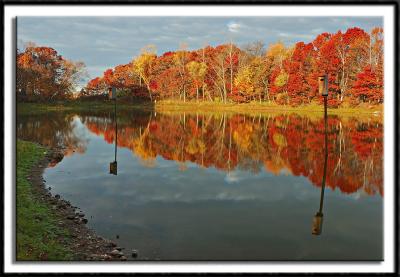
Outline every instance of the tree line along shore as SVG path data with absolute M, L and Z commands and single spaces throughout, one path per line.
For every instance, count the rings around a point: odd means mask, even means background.
M 143 48 L 140 54 L 127 63 L 107 69 L 102 76 L 91 79 L 77 93 L 76 86 L 88 78 L 84 63 L 67 60 L 50 47 L 31 44 L 17 53 L 17 98 L 19 102 L 50 102 L 66 100 L 75 101 L 105 101 L 109 87 L 117 88 L 118 97 L 126 102 L 148 101 L 153 102 L 204 102 L 218 104 L 233 104 L 252 103 L 267 104 L 272 106 L 299 107 L 321 105 L 323 97 L 318 94 L 317 76 L 327 73 L 329 80 L 329 89 L 328 104 L 330 108 L 366 108 L 383 103 L 383 29 L 377 27 L 367 31 L 354 26 L 342 32 L 318 34 L 312 42 L 299 42 L 288 46 L 279 41 L 266 46 L 260 41 L 238 46 L 231 42 L 215 46 L 206 46 L 200 49 L 192 50 L 184 43 L 176 50 L 157 55 L 156 46 L 150 45 Z

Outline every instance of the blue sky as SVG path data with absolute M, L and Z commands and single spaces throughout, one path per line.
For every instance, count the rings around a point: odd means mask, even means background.
M 382 17 L 17 17 L 17 36 L 18 48 L 22 50 L 27 41 L 32 41 L 41 46 L 49 46 L 54 48 L 62 55 L 68 59 L 85 61 L 90 78 L 98 77 L 108 68 L 127 63 L 138 54 L 143 46 L 150 44 L 156 45 L 158 54 L 178 49 L 181 43 L 186 43 L 189 49 L 198 49 L 207 44 L 214 46 L 232 40 L 239 46 L 259 40 L 263 41 L 267 45 L 280 40 L 289 45 L 299 41 L 310 42 L 319 34 L 323 32 L 328 32 L 332 33 L 352 27 L 360 27 L 367 31 L 376 26 L 383 26 Z

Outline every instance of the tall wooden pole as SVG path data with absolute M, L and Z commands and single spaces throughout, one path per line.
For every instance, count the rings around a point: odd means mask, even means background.
M 116 97 L 114 100 L 114 113 L 115 129 L 115 160 L 116 162 L 117 152 L 117 121 L 116 106 Z

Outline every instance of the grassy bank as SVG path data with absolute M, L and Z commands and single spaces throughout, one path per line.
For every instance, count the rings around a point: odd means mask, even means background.
M 16 232 L 17 260 L 69 260 L 72 256 L 71 251 L 64 246 L 58 239 L 62 238 L 66 239 L 68 235 L 66 231 L 57 226 L 57 217 L 52 210 L 51 207 L 40 200 L 40 196 L 35 193 L 32 182 L 28 178 L 32 169 L 45 155 L 46 149 L 34 143 L 18 140 L 17 143 L 17 166 L 16 193 L 17 212 L 16 221 L 17 225 Z
M 288 113 L 309 114 L 311 113 L 322 114 L 324 109 L 322 105 L 313 104 L 295 107 L 275 104 L 271 103 L 255 103 L 257 102 L 243 104 L 210 102 L 198 102 L 166 101 L 158 101 L 156 104 L 156 110 L 162 112 L 162 111 L 169 112 L 175 111 L 194 112 L 229 112 L 252 113 Z M 355 116 L 364 115 L 379 114 L 383 114 L 383 105 L 378 106 L 347 107 L 332 108 L 328 108 L 328 113 L 333 114 Z
M 73 101 L 65 101 L 67 102 L 47 103 L 17 103 L 17 110 L 19 114 L 39 113 L 43 112 L 56 111 L 74 111 L 103 110 L 114 109 L 114 101 L 97 101 L 91 102 L 87 101 L 83 102 Z M 149 109 L 151 110 L 155 107 L 150 103 L 145 102 L 134 104 L 136 103 L 117 102 L 118 109 Z
M 144 102 L 140 103 L 117 102 L 118 109 L 138 109 L 155 110 L 158 112 L 168 113 L 179 112 L 196 113 L 200 112 L 205 113 L 214 113 L 218 112 L 229 113 L 255 114 L 294 113 L 302 115 L 316 116 L 318 117 L 323 115 L 323 105 L 313 104 L 295 107 L 275 104 L 271 103 L 261 103 L 255 102 L 242 104 L 213 102 L 200 102 L 190 101 L 186 102 L 180 101 L 162 100 L 155 103 Z M 65 111 L 69 110 L 78 111 L 103 110 L 114 109 L 114 103 L 111 101 L 100 102 L 102 101 L 86 102 L 71 101 L 67 102 L 43 104 L 44 103 L 18 103 L 18 113 L 36 113 L 52 111 Z M 328 114 L 337 115 L 347 117 L 374 116 L 372 115 L 383 116 L 383 105 L 374 106 L 364 105 L 366 106 L 350 107 L 328 108 Z

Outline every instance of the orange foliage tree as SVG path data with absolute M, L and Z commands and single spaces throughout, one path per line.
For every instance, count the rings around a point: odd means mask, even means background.
M 254 101 L 264 101 L 293 106 L 306 105 L 313 102 L 322 103 L 323 97 L 318 95 L 317 84 L 317 77 L 322 74 L 329 74 L 329 90 L 328 105 L 333 108 L 345 103 L 357 105 L 366 101 L 374 104 L 383 103 L 383 29 L 378 27 L 374 28 L 369 33 L 355 26 L 343 32 L 331 33 L 322 33 L 309 43 L 299 42 L 292 46 L 286 46 L 282 42 L 272 43 L 265 51 L 261 43 L 248 46 L 242 49 L 231 43 L 189 51 L 185 44 L 177 52 L 167 52 L 160 56 L 156 55 L 154 47 L 146 47 L 129 65 L 120 65 L 105 72 L 99 80 L 125 90 L 128 95 L 146 97 L 150 100 L 157 99 L 169 99 L 215 101 L 240 103 Z M 87 88 L 95 94 L 97 89 L 90 90 L 95 82 L 89 81 Z
M 17 92 L 17 99 L 20 101 L 48 101 L 71 98 L 76 85 L 81 82 L 86 75 L 85 64 L 82 62 L 75 62 L 65 59 L 52 48 L 48 47 L 37 47 L 31 44 L 22 52 L 17 52 L 17 62 L 16 60 L 17 70 L 16 86 Z

